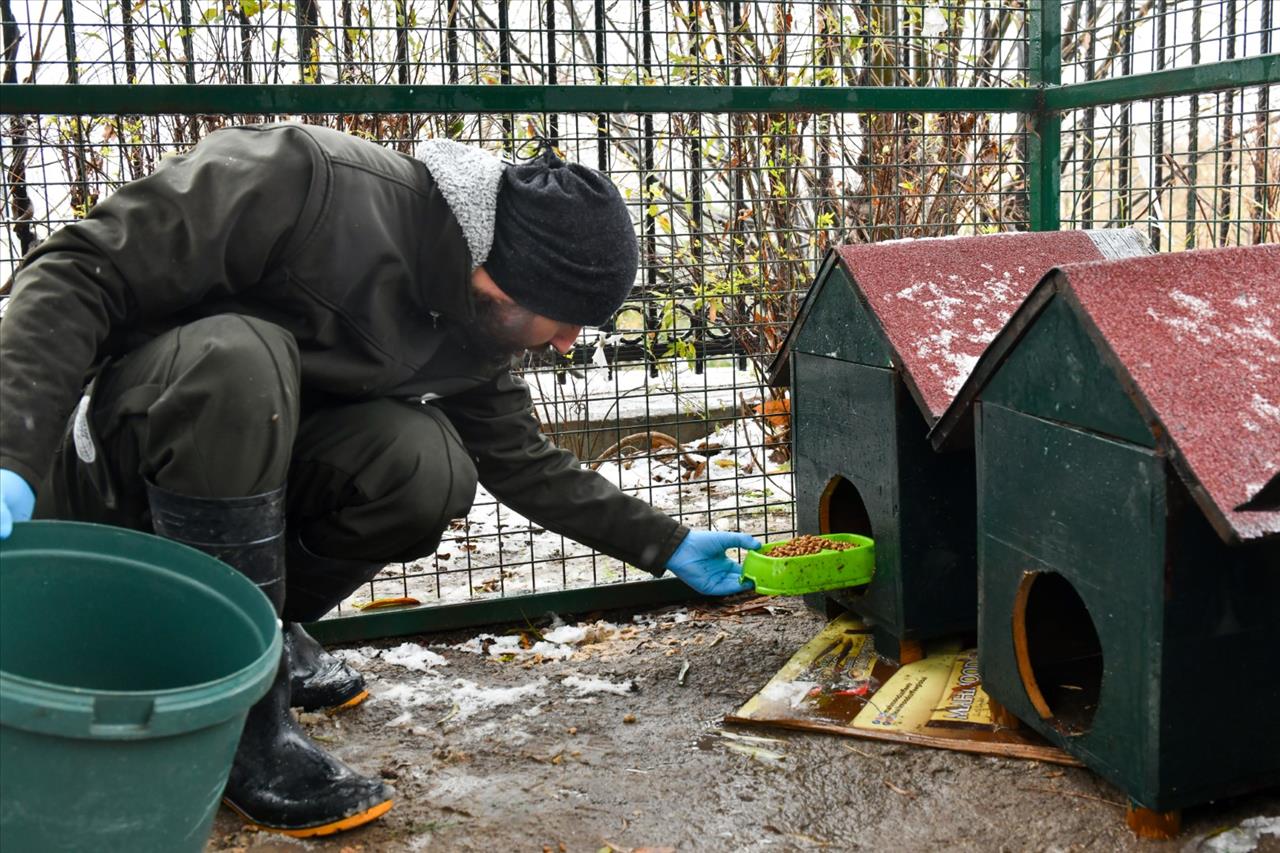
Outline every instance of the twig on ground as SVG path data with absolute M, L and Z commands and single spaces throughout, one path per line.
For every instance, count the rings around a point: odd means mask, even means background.
M 883 779 L 882 781 L 887 788 L 900 795 L 909 798 L 914 799 L 915 793 L 899 786 L 887 779 Z
M 842 747 L 847 750 L 858 754 L 866 758 L 875 760 L 884 761 L 883 758 L 846 744 L 842 744 Z
M 1032 786 L 1024 786 L 1022 790 L 1028 790 L 1072 797 L 1094 801 L 1122 809 L 1126 808 L 1125 804 L 1104 798 L 1086 794 L 1055 789 Z

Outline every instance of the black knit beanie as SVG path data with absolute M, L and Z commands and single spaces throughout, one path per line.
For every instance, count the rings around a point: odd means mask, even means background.
M 497 285 L 520 306 L 556 321 L 578 325 L 597 326 L 604 324 L 622 304 L 635 282 L 639 256 L 634 228 L 620 193 L 605 175 L 588 167 L 560 160 L 549 147 L 532 161 L 506 168 L 499 190 L 493 244 L 484 266 Z

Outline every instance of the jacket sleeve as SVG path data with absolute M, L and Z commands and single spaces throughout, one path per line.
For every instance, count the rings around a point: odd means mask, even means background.
M 186 155 L 166 157 L 153 174 L 125 185 L 94 207 L 86 218 L 56 231 L 25 258 L 15 277 L 14 291 L 0 323 L 0 467 L 13 469 L 36 488 L 48 466 L 69 415 L 110 331 L 128 324 L 166 317 L 192 305 L 214 290 L 233 292 L 252 286 L 287 248 L 292 234 L 300 229 L 314 179 L 314 144 L 296 129 L 238 128 L 214 132 Z
M 572 453 L 555 447 L 541 431 L 533 413 L 531 396 L 526 383 L 505 371 L 486 386 L 438 402 L 454 424 L 477 465 L 480 482 L 500 501 L 538 524 L 660 577 L 669 558 L 689 530 L 642 500 L 625 494 L 596 471 L 584 468 Z

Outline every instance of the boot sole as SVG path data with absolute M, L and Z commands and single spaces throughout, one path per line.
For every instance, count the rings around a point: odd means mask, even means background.
M 361 704 L 372 695 L 369 691 L 362 689 L 357 693 L 335 705 L 313 704 L 299 704 L 290 706 L 305 712 L 323 712 L 330 715 L 353 708 Z
M 223 803 L 247 822 L 249 827 L 255 830 L 280 834 L 296 838 L 304 838 L 330 835 L 356 828 L 377 819 L 392 808 L 394 800 L 388 799 L 366 810 L 329 823 L 311 827 L 297 828 L 277 827 L 259 823 L 238 808 L 224 797 Z
M 369 698 L 370 694 L 368 690 L 362 690 L 361 692 L 341 704 L 325 709 L 325 713 L 331 715 L 354 708 L 362 703 Z

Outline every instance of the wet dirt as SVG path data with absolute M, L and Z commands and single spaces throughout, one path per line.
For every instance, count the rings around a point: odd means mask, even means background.
M 208 851 L 467 851 L 790 850 L 1197 850 L 1208 835 L 1253 816 L 1280 814 L 1280 792 L 1258 794 L 1185 811 L 1183 836 L 1169 843 L 1137 841 L 1125 827 L 1122 794 L 1085 770 L 815 734 L 721 724 L 721 719 L 755 693 L 824 622 L 795 599 L 777 599 L 771 608 L 733 612 L 739 600 L 643 613 L 610 612 L 576 620 L 579 625 L 602 618 L 622 630 L 576 647 L 572 658 L 538 660 L 528 655 L 502 660 L 453 648 L 483 632 L 474 631 L 391 639 L 367 645 L 389 649 L 410 640 L 444 657 L 448 663 L 420 673 L 376 657 L 365 667 L 374 699 L 336 716 L 304 715 L 306 728 L 336 754 L 365 773 L 381 773 L 397 790 L 396 806 L 381 820 L 338 836 L 304 841 L 250 831 L 225 807 L 217 818 Z M 496 706 L 461 702 L 443 688 L 403 703 L 411 688 L 428 680 L 466 692 L 524 689 L 514 703 Z M 615 685 L 631 680 L 637 689 L 626 694 L 584 693 L 573 685 L 593 679 Z M 1256 849 L 1280 850 L 1274 835 Z

